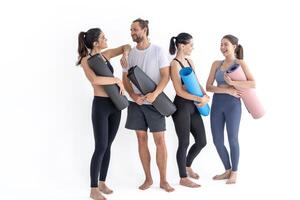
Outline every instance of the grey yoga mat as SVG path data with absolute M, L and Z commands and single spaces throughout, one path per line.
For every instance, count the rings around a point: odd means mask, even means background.
M 129 104 L 128 99 L 124 96 L 120 94 L 120 90 L 116 83 L 112 85 L 103 85 L 104 89 L 113 102 L 116 107 L 120 110 L 122 110 L 126 108 Z M 99 54 L 95 54 L 88 59 L 88 63 L 91 68 L 95 73 L 96 75 L 100 76 L 113 77 L 113 75 L 106 63 L 103 59 Z
M 128 75 L 127 75 L 129 79 L 140 91 L 144 96 L 148 93 L 153 92 L 156 88 L 156 83 L 148 76 L 137 66 L 133 66 L 135 67 L 131 67 L 128 71 Z M 161 114 L 165 116 L 169 116 L 171 115 L 176 111 L 176 107 L 172 102 L 167 96 L 166 94 L 162 92 L 162 93 L 158 95 L 156 99 L 152 104 Z

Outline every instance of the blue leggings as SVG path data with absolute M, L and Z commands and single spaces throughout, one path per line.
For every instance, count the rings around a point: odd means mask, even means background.
M 241 116 L 241 103 L 240 99 L 230 95 L 226 94 L 214 94 L 213 97 L 211 112 L 210 118 L 211 124 L 211 128 L 213 139 L 214 144 L 226 170 L 232 169 L 232 171 L 237 171 L 238 167 L 239 157 L 239 146 L 238 137 L 239 127 Z M 228 152 L 224 144 L 224 126 L 226 123 L 226 127 L 228 136 L 228 140 L 230 148 L 230 154 L 231 162 L 230 164 L 229 156 Z

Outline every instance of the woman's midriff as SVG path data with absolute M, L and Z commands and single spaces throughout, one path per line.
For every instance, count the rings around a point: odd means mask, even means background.
M 97 85 L 93 85 L 94 91 L 94 96 L 108 97 L 108 96 L 103 87 L 104 86 Z

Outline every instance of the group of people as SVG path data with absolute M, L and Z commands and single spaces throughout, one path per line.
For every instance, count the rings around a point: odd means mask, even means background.
M 95 143 L 95 147 L 90 166 L 91 189 L 90 198 L 97 200 L 102 200 L 106 199 L 103 194 L 109 194 L 113 192 L 105 183 L 110 159 L 110 149 L 119 127 L 121 111 L 116 108 L 104 89 L 105 85 L 117 84 L 122 94 L 126 93 L 131 97 L 127 111 L 127 118 L 125 127 L 135 131 L 138 141 L 138 149 L 140 158 L 145 175 L 145 181 L 138 188 L 142 190 L 148 189 L 153 183 L 150 167 L 150 154 L 148 146 L 148 129 L 152 132 L 156 148 L 156 160 L 160 176 L 160 187 L 169 193 L 175 190 L 168 182 L 166 174 L 167 168 L 167 151 L 164 134 L 166 130 L 165 116 L 161 115 L 151 104 L 165 88 L 171 78 L 176 94 L 174 101 L 177 109 L 172 116 L 178 140 L 178 146 L 176 156 L 180 179 L 180 185 L 196 188 L 201 186 L 191 179 L 199 179 L 199 175 L 191 167 L 194 160 L 200 152 L 206 145 L 206 136 L 204 124 L 197 108 L 203 106 L 209 102 L 210 98 L 200 84 L 199 85 L 204 95 L 201 97 L 188 93 L 179 73 L 182 68 L 189 67 L 195 72 L 195 66 L 190 56 L 193 49 L 193 37 L 187 33 L 182 33 L 170 39 L 169 53 L 176 56 L 169 62 L 166 52 L 160 47 L 151 43 L 148 38 L 149 32 L 148 21 L 138 18 L 132 22 L 130 31 L 132 39 L 137 44 L 132 49 L 130 45 L 125 45 L 107 50 L 107 40 L 104 33 L 98 28 L 94 28 L 79 34 L 79 43 L 78 50 L 79 56 L 77 64 L 82 66 L 86 76 L 94 88 L 94 98 L 92 106 L 92 119 Z M 214 93 L 211 107 L 210 122 L 213 141 L 225 169 L 224 173 L 213 177 L 214 181 L 227 179 L 226 184 L 232 184 L 236 182 L 239 158 L 239 148 L 238 135 L 241 116 L 241 92 L 235 88 L 251 88 L 255 87 L 254 79 L 243 59 L 243 48 L 238 42 L 238 38 L 232 35 L 226 35 L 222 38 L 220 49 L 224 56 L 224 60 L 213 61 L 206 85 L 206 91 Z M 110 62 L 111 58 L 122 55 L 121 64 L 123 71 L 122 80 L 116 77 L 97 76 L 93 70 L 89 67 L 88 58 L 98 53 L 106 63 L 113 74 L 114 70 Z M 137 65 L 158 85 L 153 92 L 144 95 L 131 83 L 127 76 L 129 68 Z M 240 64 L 247 78 L 247 81 L 233 81 L 225 72 L 234 63 Z M 224 144 L 224 129 L 225 123 L 230 147 L 230 156 Z M 190 132 L 194 138 L 194 144 L 189 148 Z M 217 82 L 216 87 L 213 82 Z

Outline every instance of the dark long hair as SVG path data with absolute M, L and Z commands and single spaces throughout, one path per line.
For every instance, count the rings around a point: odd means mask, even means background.
M 97 41 L 98 41 L 99 37 L 101 33 L 102 32 L 100 28 L 94 28 L 90 29 L 86 32 L 80 32 L 78 38 L 78 54 L 79 54 L 77 63 L 75 64 L 78 65 L 81 63 L 82 58 L 88 55 L 88 50 L 92 50 L 93 48 L 93 43 Z
M 233 45 L 237 45 L 236 49 L 235 50 L 236 58 L 241 59 L 243 59 L 244 55 L 243 54 L 243 49 L 242 45 L 241 45 L 237 42 L 239 41 L 237 37 L 234 36 L 229 34 L 230 35 L 227 35 L 223 36 L 223 40 L 224 38 L 229 40 Z
M 173 37 L 170 39 L 170 43 L 169 50 L 170 54 L 173 55 L 175 54 L 178 47 L 178 44 L 188 44 L 192 38 L 192 36 L 190 34 L 186 33 L 182 32 L 184 33 L 177 34 L 179 35 L 177 37 Z

